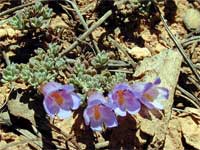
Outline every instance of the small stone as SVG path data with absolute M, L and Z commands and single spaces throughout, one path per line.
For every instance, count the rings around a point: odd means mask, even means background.
M 7 31 L 7 33 L 9 37 L 14 37 L 14 36 L 16 33 L 14 29 L 10 28 L 8 28 Z
M 66 27 L 67 28 L 68 27 L 66 23 L 64 22 L 60 16 L 56 16 L 56 17 L 51 19 L 50 26 L 50 28 L 55 29 L 58 27 Z
M 180 109 L 184 108 L 184 104 L 183 103 L 179 103 L 175 106 Z
M 157 53 L 159 53 L 164 50 L 167 49 L 166 47 L 159 43 L 156 43 L 155 48 L 154 46 L 154 51 Z
M 192 9 L 188 9 L 186 12 L 184 16 L 183 21 L 185 25 L 188 30 L 196 30 L 200 29 L 200 12 L 198 10 L 191 8 Z
M 2 38 L 8 35 L 7 34 L 7 33 L 5 29 L 0 29 L 0 38 Z
M 128 53 L 134 58 L 139 60 L 144 58 L 147 57 L 151 56 L 151 55 L 150 51 L 146 48 L 135 47 L 131 49 L 128 49 Z
M 119 27 L 118 27 L 114 29 L 114 32 L 116 36 L 120 36 L 118 35 L 122 32 L 121 31 Z

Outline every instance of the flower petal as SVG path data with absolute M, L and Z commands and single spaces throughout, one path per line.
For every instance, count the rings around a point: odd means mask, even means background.
M 52 117 L 54 117 L 57 112 L 58 114 L 59 108 L 59 107 L 55 102 L 55 101 L 50 98 L 52 97 L 46 96 L 45 97 L 43 103 L 44 108 L 48 115 Z
M 126 83 L 121 83 L 119 84 L 118 84 L 114 87 L 113 92 L 114 93 L 120 90 L 130 89 L 130 86 Z
M 129 113 L 133 115 L 134 114 L 138 113 L 140 110 L 141 106 L 140 102 L 136 99 L 132 99 L 134 100 L 127 100 L 126 103 L 126 108 L 128 112 Z
M 68 118 L 72 116 L 72 112 L 69 110 L 60 109 L 58 113 L 57 114 L 60 119 L 63 119 Z
M 102 131 L 103 127 L 102 129 L 103 121 L 101 120 L 97 121 L 92 118 L 91 117 L 90 125 L 92 130 L 95 131 Z
M 160 103 L 156 101 L 155 101 L 153 102 L 152 103 L 152 104 L 155 108 L 160 109 L 164 109 L 164 106 Z
M 89 96 L 88 101 L 88 106 L 91 106 L 103 103 L 106 103 L 106 101 L 104 97 L 101 93 L 96 92 L 94 93 L 93 94 Z
M 140 98 L 142 99 L 139 99 L 141 103 L 145 105 L 147 108 L 151 109 L 155 108 L 153 104 L 147 100 L 143 99 L 145 98 Z
M 120 116 L 126 116 L 126 111 L 124 110 L 122 110 L 118 107 L 114 109 L 115 113 Z
M 63 85 L 59 83 L 55 82 L 49 82 L 43 86 L 41 90 L 43 90 L 41 92 L 45 95 L 49 95 L 51 92 L 56 91 L 63 88 Z
M 74 91 L 74 89 L 75 91 L 74 86 L 70 85 L 63 85 L 63 90 L 64 90 L 68 93 L 70 93 Z
M 133 91 L 136 93 L 138 94 L 136 95 L 143 95 L 143 91 L 144 92 L 153 87 L 153 84 L 149 82 L 148 83 L 144 83 L 140 82 L 140 83 L 133 84 L 132 87 Z
M 159 99 L 166 100 L 169 98 L 169 90 L 166 88 L 158 87 L 157 89 L 159 94 L 158 97 Z
M 118 123 L 115 115 L 113 111 L 109 108 L 105 107 L 101 107 L 101 109 L 100 109 L 103 119 L 103 121 L 106 126 L 110 128 L 115 127 L 119 124 Z
M 60 91 L 60 93 L 63 98 L 63 102 L 60 106 L 61 108 L 66 110 L 70 110 L 73 105 L 73 102 L 72 98 L 70 94 L 65 92 L 66 91 Z
M 84 111 L 83 115 L 84 119 L 86 125 L 89 125 L 90 121 L 90 116 L 87 114 L 92 112 L 89 112 L 89 109 L 87 107 Z
M 78 109 L 79 105 L 80 107 L 81 99 L 77 94 L 73 93 L 72 92 L 71 96 L 73 103 L 73 105 L 71 107 L 72 110 L 74 110 Z
M 158 79 L 157 77 L 153 83 L 155 85 L 157 85 L 161 83 L 161 80 L 158 76 Z
M 91 129 L 94 131 L 102 131 L 103 130 L 102 126 L 99 125 L 95 126 L 92 124 L 91 125 Z
M 113 92 L 109 92 L 111 93 L 108 93 L 108 101 L 111 105 L 113 102 Z

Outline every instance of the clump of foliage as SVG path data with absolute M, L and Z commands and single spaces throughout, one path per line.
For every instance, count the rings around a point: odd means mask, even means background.
M 3 83 L 10 82 L 14 82 L 20 80 L 36 88 L 44 82 L 52 81 L 55 80 L 59 73 L 59 71 L 62 71 L 66 69 L 68 60 L 66 57 L 61 57 L 58 55 L 60 50 L 58 45 L 55 43 L 50 43 L 47 50 L 40 48 L 35 50 L 36 55 L 30 58 L 28 64 L 17 64 L 13 63 L 9 65 L 4 69 L 3 74 L 3 79 L 1 80 Z M 102 92 L 109 91 L 117 83 L 126 81 L 126 73 L 116 73 L 113 75 L 108 71 L 104 69 L 98 74 L 92 75 L 90 71 L 92 67 L 86 69 L 85 65 L 77 61 L 74 67 L 74 72 L 68 80 L 68 82 L 75 85 L 81 89 L 83 94 L 91 90 L 94 90 Z M 101 52 L 96 57 L 95 56 L 91 62 L 94 68 L 101 68 L 105 68 L 108 62 L 108 57 L 105 52 Z
M 146 15 L 150 13 L 150 8 L 151 10 L 152 4 L 153 4 L 151 0 L 114 0 L 114 4 L 121 13 L 125 15 L 130 13 L 137 12 L 140 14 L 144 14 Z M 127 9 L 124 9 L 125 8 Z
M 52 15 L 52 9 L 47 7 L 48 6 L 42 6 L 44 5 L 40 2 L 38 1 L 31 7 L 29 7 L 22 10 L 16 13 L 16 15 L 10 18 L 9 23 L 11 25 L 15 28 L 21 30 L 32 30 L 36 28 L 40 28 L 42 29 L 47 28 L 50 21 L 50 19 Z
M 91 63 L 94 67 L 95 68 L 97 69 L 104 68 L 108 65 L 108 61 L 109 59 L 107 53 L 106 54 L 103 50 L 103 52 L 99 52 L 96 56 L 91 62 Z
M 39 48 L 35 51 L 36 55 L 37 56 L 32 57 L 27 64 L 13 64 L 9 65 L 4 69 L 2 82 L 12 82 L 17 80 L 21 80 L 29 84 L 34 87 L 38 87 L 41 83 L 53 80 L 58 76 L 58 72 L 63 69 L 66 68 L 66 61 L 67 61 L 66 57 L 60 57 L 58 56 L 59 52 L 59 46 L 55 43 L 50 43 L 46 52 L 43 48 Z
M 82 89 L 82 93 L 86 93 L 91 90 L 102 92 L 108 91 L 112 89 L 115 84 L 118 83 L 126 81 L 126 74 L 124 73 L 116 73 L 113 75 L 108 71 L 105 70 L 103 71 L 99 74 L 91 75 L 87 73 L 87 70 L 83 64 L 79 63 L 78 62 L 75 66 L 74 74 L 72 76 L 69 80 L 69 83 L 71 83 Z
M 18 76 L 20 72 L 19 66 L 16 64 L 10 64 L 10 66 L 9 64 L 5 70 L 4 69 L 3 75 L 3 79 L 1 81 L 5 83 L 8 82 L 12 82 L 18 79 Z

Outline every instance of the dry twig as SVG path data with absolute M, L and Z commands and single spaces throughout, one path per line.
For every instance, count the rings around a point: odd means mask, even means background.
M 7 55 L 4 50 L 2 50 L 2 54 L 7 66 L 10 65 L 10 61 Z
M 175 36 L 174 36 L 169 28 L 169 27 L 166 22 L 164 18 L 158 8 L 159 14 L 160 12 L 160 17 L 163 23 L 166 30 L 173 41 L 177 47 L 179 51 L 188 65 L 191 69 L 194 74 L 200 83 L 200 77 L 194 66 L 194 65 L 190 59 L 189 59 L 184 51 L 183 47 L 182 47 L 181 43 L 179 43 Z
M 166 30 L 170 37 L 177 47 L 179 51 L 190 68 L 199 82 L 200 82 L 200 76 L 197 71 L 193 63 L 192 62 L 187 56 L 183 48 L 182 44 L 178 41 L 169 28 L 169 26 L 167 24 L 165 19 L 162 14 L 160 10 L 156 5 L 156 1 L 154 0 L 153 0 L 154 6 L 158 12 L 160 16 L 161 20 L 163 23 Z
M 83 40 L 88 36 L 99 26 L 110 16 L 111 16 L 112 12 L 111 10 L 107 11 L 94 25 L 93 25 L 84 33 L 78 38 L 81 42 Z M 75 42 L 71 44 L 69 48 L 65 49 L 64 51 L 60 53 L 60 56 L 65 55 L 63 54 L 67 53 L 77 46 L 79 43 L 80 42 L 76 41 Z
M 110 142 L 109 141 L 105 141 L 100 143 L 95 144 L 95 149 L 101 149 L 109 146 Z
M 180 95 L 185 98 L 192 103 L 195 107 L 200 108 L 200 100 L 190 93 L 178 85 L 177 84 L 177 89 L 183 93 L 184 95 Z M 185 95 L 186 97 L 183 96 Z
M 11 147 L 24 144 L 33 142 L 41 140 L 38 138 L 34 138 L 36 139 L 27 139 L 17 142 L 13 142 L 9 143 L 4 146 L 1 147 L 0 150 L 4 150 L 11 149 Z
M 181 43 L 183 46 L 184 47 L 188 46 L 188 45 L 193 43 L 196 42 L 200 42 L 200 36 L 193 36 L 193 37 L 183 40 Z
M 17 10 L 19 10 L 25 7 L 30 6 L 34 4 L 35 4 L 35 2 L 31 2 L 31 3 L 20 5 L 7 10 L 0 13 L 0 17 L 7 14 L 11 13 Z

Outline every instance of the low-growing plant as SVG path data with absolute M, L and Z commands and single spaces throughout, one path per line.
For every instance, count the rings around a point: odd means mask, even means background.
M 26 8 L 22 9 L 22 10 L 17 12 L 15 16 L 11 17 L 9 20 L 9 24 L 15 28 L 21 30 L 32 30 L 36 28 L 40 28 L 43 29 L 48 27 L 50 20 L 50 19 L 52 15 L 52 9 L 47 7 L 48 6 L 43 6 L 43 4 L 39 1 L 37 1 L 33 6 Z
M 93 90 L 101 92 L 106 92 L 110 90 L 116 83 L 118 83 L 126 81 L 126 74 L 124 73 L 116 73 L 113 75 L 111 75 L 109 71 L 103 71 L 99 74 L 92 75 L 88 74 L 87 74 L 85 66 L 82 64 L 79 63 L 75 65 L 75 69 L 74 71 L 75 73 L 69 79 L 69 83 L 73 84 L 82 89 L 82 93 L 86 93 L 91 90 Z
M 20 69 L 18 65 L 17 64 L 13 64 L 13 63 L 9 65 L 8 65 L 6 69 L 4 70 L 2 75 L 3 77 L 4 78 L 0 80 L 4 83 L 9 82 L 10 82 L 10 83 L 18 79 L 19 77 Z
M 94 67 L 95 68 L 97 69 L 104 68 L 108 65 L 108 59 L 109 61 L 108 54 L 103 51 L 104 52 L 100 52 L 96 55 L 97 56 L 93 58 L 91 62 L 91 63 Z
M 114 0 L 114 4 L 121 13 L 124 14 L 131 13 L 135 11 L 136 12 L 142 15 L 146 15 L 150 13 L 150 10 L 153 4 L 153 0 Z M 128 9 L 123 9 L 125 7 Z
M 2 82 L 12 82 L 18 80 L 18 79 L 23 81 L 34 87 L 36 87 L 43 83 L 43 82 L 47 82 L 55 79 L 58 75 L 58 71 L 66 68 L 67 61 L 66 57 L 60 57 L 58 56 L 59 52 L 59 46 L 55 43 L 50 43 L 46 52 L 43 48 L 39 48 L 35 50 L 36 56 L 32 57 L 27 64 L 13 64 L 9 65 L 4 69 Z

